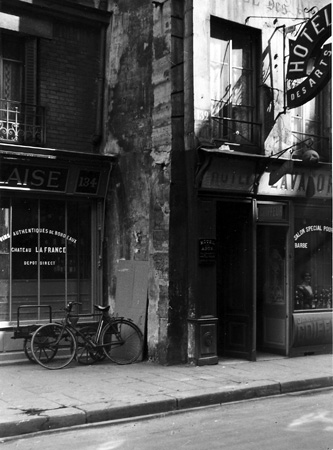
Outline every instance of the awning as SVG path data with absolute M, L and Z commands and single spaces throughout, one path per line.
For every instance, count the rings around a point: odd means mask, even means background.
M 332 198 L 332 185 L 331 164 L 325 163 L 318 163 L 311 165 L 299 160 L 293 160 L 281 158 L 247 154 L 241 152 L 202 147 L 199 150 L 200 167 L 197 173 L 196 181 L 198 189 L 202 191 L 213 191 L 233 193 L 240 193 L 250 195 L 263 195 L 289 197 L 299 197 Z

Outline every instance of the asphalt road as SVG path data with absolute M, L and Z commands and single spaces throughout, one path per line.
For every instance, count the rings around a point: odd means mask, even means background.
M 77 449 L 84 450 L 204 450 L 208 449 L 229 450 L 333 450 L 333 390 L 327 389 L 227 404 L 142 420 L 135 420 L 119 424 L 109 423 L 80 427 L 47 433 L 41 433 L 25 438 L 12 439 L 2 443 L 1 449 L 30 450 L 40 449 L 47 450 Z

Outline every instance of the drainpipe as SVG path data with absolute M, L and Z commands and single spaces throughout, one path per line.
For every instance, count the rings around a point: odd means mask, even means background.
M 106 30 L 103 25 L 100 34 L 100 56 L 98 73 L 97 82 L 98 83 L 97 90 L 97 98 L 96 119 L 95 132 L 93 138 L 93 143 L 96 150 L 98 150 L 98 147 L 101 142 L 103 133 L 102 131 L 103 115 L 104 108 L 103 102 L 104 94 L 105 66 L 105 48 Z

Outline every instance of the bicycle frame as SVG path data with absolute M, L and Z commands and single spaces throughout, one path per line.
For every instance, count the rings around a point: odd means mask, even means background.
M 63 320 L 56 322 L 44 325 L 37 329 L 32 338 L 31 348 L 34 359 L 41 365 L 46 368 L 57 369 L 65 367 L 75 358 L 79 362 L 83 364 L 89 364 L 102 359 L 106 356 L 113 362 L 120 364 L 129 364 L 136 361 L 142 352 L 143 335 L 139 327 L 130 320 L 123 317 L 113 317 L 108 313 L 110 306 L 104 306 L 95 305 L 95 307 L 101 314 L 97 323 L 92 327 L 88 325 L 81 328 L 77 326 L 77 322 L 71 314 L 73 305 L 81 303 L 75 302 L 70 302 L 65 309 L 65 316 Z M 58 349 L 62 349 L 64 353 L 58 353 Z
M 65 309 L 67 313 L 64 320 L 63 325 L 63 329 L 69 328 L 73 333 L 77 341 L 77 335 L 79 335 L 84 341 L 90 345 L 95 349 L 102 349 L 103 347 L 107 347 L 111 344 L 104 344 L 100 343 L 100 339 L 103 328 L 109 323 L 112 328 L 114 333 L 118 335 L 117 330 L 113 323 L 115 320 L 108 314 L 109 308 L 105 309 L 100 309 L 101 313 L 96 332 L 93 339 L 92 339 L 81 332 L 80 329 L 71 323 L 71 309 L 74 304 L 80 304 L 77 302 L 71 302 Z M 117 321 L 123 319 L 122 317 L 117 317 Z M 60 334 L 59 341 L 63 334 L 63 333 Z M 118 336 L 118 345 L 120 341 Z

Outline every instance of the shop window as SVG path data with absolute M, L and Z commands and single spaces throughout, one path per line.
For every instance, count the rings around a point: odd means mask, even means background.
M 242 150 L 260 145 L 260 126 L 257 122 L 258 111 L 256 105 L 258 104 L 256 96 L 258 83 L 258 73 L 256 62 L 259 51 L 260 36 L 257 30 L 252 30 L 248 27 L 242 27 L 232 23 L 212 18 L 211 25 L 210 56 L 211 112 L 213 139 L 224 142 L 242 146 Z
M 23 198 L 14 198 L 10 201 L 1 200 L 0 219 L 0 321 L 15 320 L 17 309 L 20 305 L 51 305 L 54 317 L 63 315 L 63 309 L 68 301 L 80 301 L 80 313 L 91 313 L 94 284 L 93 266 L 92 235 L 93 231 L 91 205 L 83 202 L 73 201 L 42 200 Z M 36 318 L 39 313 L 42 318 L 48 315 L 48 310 L 41 308 L 37 310 L 27 310 L 21 318 L 29 319 L 32 315 Z
M 321 93 L 311 100 L 303 105 L 291 110 L 291 122 L 292 142 L 294 146 L 293 158 L 300 159 L 306 150 L 313 149 L 318 153 L 321 161 L 326 162 L 331 161 L 331 148 L 328 136 L 330 132 L 331 105 L 330 82 Z
M 10 143 L 31 144 L 39 144 L 43 143 L 44 135 L 44 111 L 42 107 L 37 106 L 37 38 L 22 36 L 17 33 L 11 33 L 0 31 L 0 142 L 3 141 Z
M 332 225 L 331 208 L 327 207 L 324 209 L 312 207 L 297 207 L 295 211 L 294 257 L 295 265 L 294 271 L 295 277 L 294 300 L 294 309 L 310 311 L 324 309 L 322 310 L 332 309 Z
M 10 264 L 10 242 L 9 238 L 10 234 L 10 212 L 9 203 L 3 200 L 0 205 L 0 320 L 9 321 L 9 294 L 10 284 L 9 286 L 10 272 L 9 268 Z

